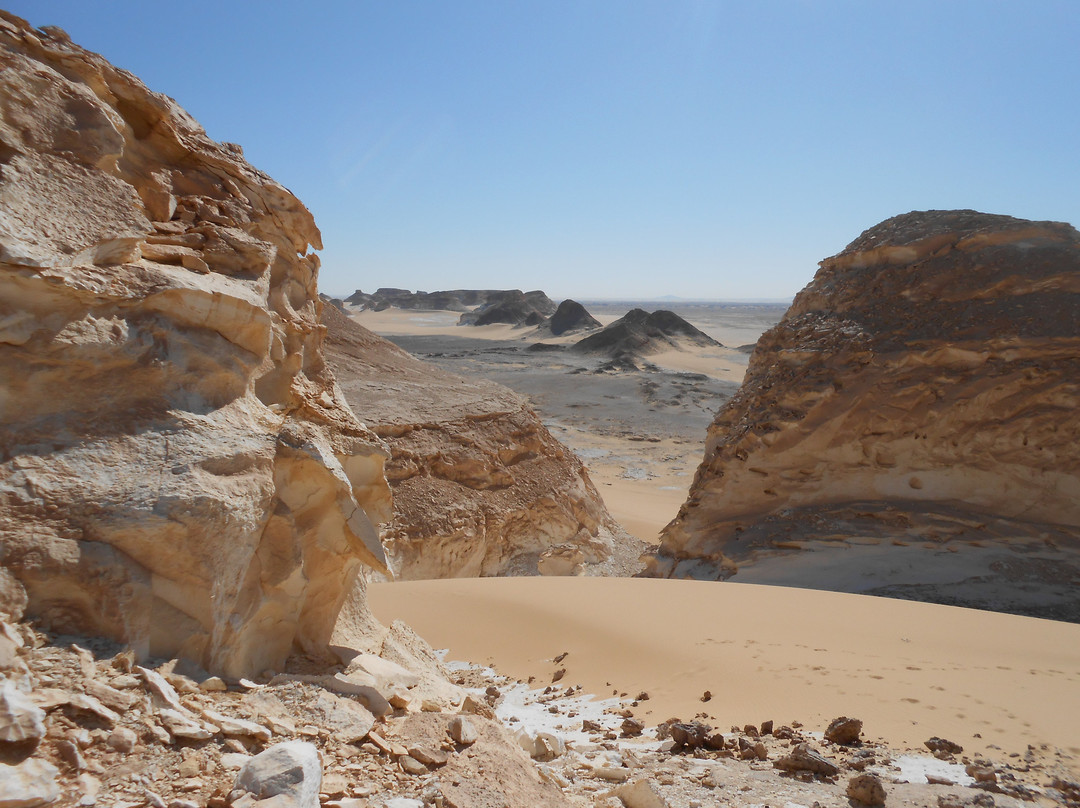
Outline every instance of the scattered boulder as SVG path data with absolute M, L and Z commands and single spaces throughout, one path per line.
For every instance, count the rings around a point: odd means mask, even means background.
M 676 747 L 680 749 L 695 749 L 705 745 L 712 728 L 705 724 L 696 721 L 687 723 L 682 722 L 670 724 L 670 736 L 675 743 Z
M 868 806 L 881 806 L 885 804 L 886 798 L 886 791 L 879 777 L 869 773 L 864 773 L 853 776 L 849 781 L 846 790 L 846 796 L 858 803 Z
M 935 753 L 945 753 L 949 755 L 955 755 L 963 752 L 963 748 L 961 745 L 946 739 L 935 736 L 923 742 L 925 747 Z
M 845 745 L 855 745 L 859 743 L 862 726 L 862 720 L 854 718 L 840 717 L 831 721 L 824 733 L 824 739 L 834 744 Z
M 839 774 L 839 767 L 806 744 L 802 743 L 795 746 L 790 753 L 774 761 L 773 767 L 784 771 L 793 772 L 808 772 L 816 776 L 829 778 Z
M 277 796 L 280 800 L 274 803 L 275 808 L 318 808 L 322 776 L 322 765 L 317 747 L 304 741 L 287 741 L 268 748 L 246 762 L 236 778 L 235 788 L 245 790 L 259 800 Z

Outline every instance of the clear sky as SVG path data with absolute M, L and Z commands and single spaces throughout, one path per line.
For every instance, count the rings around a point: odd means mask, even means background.
M 249 160 L 292 190 L 311 208 L 324 235 L 320 289 L 333 295 L 388 285 L 409 288 L 541 288 L 558 298 L 682 296 L 725 299 L 790 297 L 810 280 L 818 262 L 885 217 L 915 209 L 962 207 L 1080 225 L 1080 7 L 1076 0 L 746 0 L 735 2 L 696 0 L 490 0 L 399 0 L 160 2 L 156 0 L 0 0 L 0 5 L 38 25 L 55 24 L 189 110 L 215 139 L 241 143 Z

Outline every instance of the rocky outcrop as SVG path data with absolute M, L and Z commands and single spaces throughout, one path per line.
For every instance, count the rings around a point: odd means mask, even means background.
M 610 356 L 614 358 L 633 358 L 646 356 L 664 351 L 689 347 L 721 347 L 719 343 L 671 311 L 661 310 L 650 313 L 640 309 L 633 309 L 621 318 L 611 323 L 602 330 L 586 337 L 574 344 L 572 350 L 585 354 Z
M 589 314 L 583 305 L 571 299 L 561 301 L 558 308 L 545 325 L 553 336 L 560 336 L 578 331 L 584 331 L 593 330 L 601 327 L 601 323 Z
M 543 291 L 520 292 L 520 289 L 488 293 L 485 301 L 476 310 L 463 313 L 459 319 L 459 325 L 472 325 L 479 326 L 495 324 L 507 324 L 517 326 L 538 326 L 556 312 L 557 306 Z
M 0 476 L 0 600 L 11 618 L 24 611 L 51 630 L 102 635 L 131 645 L 140 655 L 187 656 L 214 671 L 238 677 L 280 667 L 292 651 L 324 655 L 338 611 L 364 563 L 385 569 L 375 524 L 390 515 L 389 490 L 383 474 L 386 446 L 351 413 L 323 359 L 316 281 L 320 235 L 309 212 L 292 194 L 246 162 L 238 145 L 214 143 L 184 110 L 94 54 L 75 46 L 60 29 L 37 30 L 4 13 L 0 19 Z
M 584 572 L 630 572 L 640 545 L 612 520 L 579 460 L 553 438 L 532 410 L 515 393 L 491 381 L 458 376 L 422 362 L 327 306 L 322 314 L 327 328 L 327 356 L 347 399 L 391 448 L 386 470 L 394 495 L 394 518 L 382 534 L 389 565 L 397 577 L 408 579 L 523 574 L 570 574 Z
M 815 278 L 797 297 L 781 322 L 759 339 L 742 388 L 719 413 L 709 431 L 704 460 L 680 514 L 664 531 L 662 546 L 649 564 L 653 575 L 727 578 L 741 565 L 805 540 L 859 537 L 928 542 L 928 548 L 963 539 L 976 542 L 1013 536 L 1067 548 L 1080 534 L 1080 387 L 1080 234 L 1067 224 L 1028 221 L 967 211 L 927 211 L 896 216 L 863 233 L 841 253 L 823 261 Z

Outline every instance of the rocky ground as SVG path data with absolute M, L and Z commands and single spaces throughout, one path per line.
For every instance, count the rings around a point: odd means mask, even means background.
M 948 808 L 963 806 L 1080 805 L 1080 784 L 1047 747 L 996 759 L 970 757 L 948 739 L 928 739 L 924 750 L 892 748 L 854 718 L 839 718 L 827 727 L 802 727 L 797 720 L 763 722 L 727 729 L 708 726 L 710 693 L 702 694 L 702 712 L 648 727 L 633 715 L 649 694 L 616 693 L 599 701 L 564 681 L 563 656 L 551 659 L 551 682 L 516 682 L 474 665 L 448 665 L 460 697 L 450 702 L 423 696 L 415 676 L 382 658 L 362 654 L 345 667 L 304 674 L 303 660 L 293 660 L 293 673 L 227 682 L 165 660 L 149 668 L 135 664 L 132 653 L 95 639 L 45 635 L 25 624 L 0 624 L 0 806 L 68 805 L 173 808 L 280 808 L 324 805 L 328 808 L 390 808 L 520 806 L 591 806 L 597 808 L 689 808 L 718 805 L 853 806 L 880 804 Z

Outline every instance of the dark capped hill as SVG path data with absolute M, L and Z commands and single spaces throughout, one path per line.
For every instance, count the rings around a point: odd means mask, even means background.
M 567 299 L 561 302 L 547 324 L 553 336 L 559 336 L 576 331 L 590 330 L 600 328 L 602 324 L 588 313 L 583 305 L 571 299 Z
M 681 349 L 688 346 L 707 347 L 722 347 L 720 343 L 710 337 L 673 312 L 666 310 L 660 310 L 650 313 L 640 309 L 633 309 L 623 317 L 610 324 L 601 331 L 590 335 L 576 343 L 572 349 L 581 353 L 614 356 L 644 356 L 672 349 Z
M 557 306 L 544 292 L 538 290 L 527 292 L 515 290 L 488 293 L 486 302 L 474 311 L 463 314 L 459 320 L 459 324 L 480 326 L 492 324 L 508 324 L 518 326 L 535 326 L 541 324 L 556 312 Z

